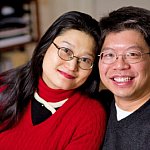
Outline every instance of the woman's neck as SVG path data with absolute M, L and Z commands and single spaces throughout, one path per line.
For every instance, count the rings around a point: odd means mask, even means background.
M 56 89 L 52 89 L 46 85 L 46 84 L 42 79 L 41 77 L 39 80 L 39 81 L 37 93 L 38 93 L 40 97 L 44 99 L 45 101 L 50 102 L 58 102 L 70 97 L 74 92 L 74 90 L 68 90 Z

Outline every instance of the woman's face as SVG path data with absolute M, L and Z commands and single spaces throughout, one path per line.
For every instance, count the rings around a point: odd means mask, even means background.
M 95 55 L 95 49 L 94 51 L 95 44 L 94 39 L 90 36 L 84 32 L 77 30 L 76 30 L 71 29 L 66 31 L 62 34 L 55 38 L 53 42 L 57 45 L 56 47 L 53 43 L 52 43 L 48 49 L 44 57 L 43 62 L 43 72 L 42 77 L 44 81 L 50 88 L 57 89 L 63 89 L 65 90 L 74 89 L 80 86 L 86 81 L 90 74 L 92 70 L 93 69 L 85 70 L 84 70 L 79 67 L 78 60 L 76 57 L 80 57 L 78 58 L 84 57 L 94 61 Z M 71 60 L 69 61 L 62 60 L 58 55 L 58 51 L 57 47 L 64 47 L 73 51 L 75 57 Z

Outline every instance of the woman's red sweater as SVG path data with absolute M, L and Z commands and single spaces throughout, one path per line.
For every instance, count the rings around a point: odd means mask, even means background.
M 105 112 L 101 104 L 97 101 L 79 93 L 74 92 L 69 90 L 70 91 L 58 90 L 50 89 L 41 79 L 39 83 L 38 93 L 41 97 L 47 101 L 52 102 L 57 102 L 62 100 L 66 98 L 69 98 L 67 102 L 62 106 L 51 116 L 40 124 L 34 125 L 32 124 L 31 111 L 31 101 L 29 104 L 23 117 L 19 123 L 15 127 L 4 132 L 0 133 L 0 149 L 5 150 L 98 150 L 103 140 L 105 130 L 106 122 L 106 117 Z

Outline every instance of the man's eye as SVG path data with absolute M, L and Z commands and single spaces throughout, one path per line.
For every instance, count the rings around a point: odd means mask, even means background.
M 103 57 L 106 57 L 110 58 L 115 57 L 115 54 L 111 53 L 103 53 Z
M 139 52 L 129 52 L 125 55 L 128 57 L 137 57 L 141 56 L 141 53 Z

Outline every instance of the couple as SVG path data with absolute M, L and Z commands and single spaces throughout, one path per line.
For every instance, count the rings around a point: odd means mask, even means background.
M 95 150 L 99 149 L 108 150 L 135 150 L 148 149 L 150 145 L 149 136 L 150 129 L 149 118 L 149 88 L 150 72 L 149 68 L 150 60 L 150 11 L 141 8 L 133 7 L 123 7 L 102 18 L 99 23 L 89 15 L 79 12 L 73 11 L 65 13 L 54 22 L 43 36 L 35 49 L 31 60 L 23 66 L 4 72 L 0 76 L 0 148 L 4 150 L 10 150 L 8 149 L 19 150 L 33 149 L 40 150 Z M 100 77 L 106 88 L 115 95 L 109 99 L 108 90 L 99 92 Z M 96 97 L 100 98 L 97 101 Z

